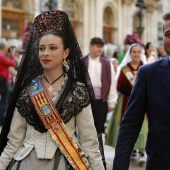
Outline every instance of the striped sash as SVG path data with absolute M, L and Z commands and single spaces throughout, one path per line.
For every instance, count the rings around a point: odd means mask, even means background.
M 40 77 L 33 79 L 29 87 L 27 87 L 28 93 L 35 107 L 37 113 L 39 117 L 44 125 L 48 130 L 51 135 L 53 140 L 56 142 L 62 153 L 66 158 L 75 170 L 91 170 L 89 163 L 85 155 L 81 150 L 81 149 L 77 144 L 77 143 L 73 141 L 67 130 L 66 126 L 62 120 L 59 113 L 55 107 L 53 102 L 47 92 L 46 89 L 42 83 Z
M 133 88 L 134 85 L 134 81 L 135 83 L 136 77 L 138 72 L 137 71 L 133 72 L 135 73 L 133 74 L 128 66 L 124 66 L 122 69 L 123 72 L 129 82 L 132 86 Z

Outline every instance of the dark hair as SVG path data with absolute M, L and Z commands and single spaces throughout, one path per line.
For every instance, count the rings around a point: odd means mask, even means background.
M 164 28 L 165 22 L 170 21 L 170 12 L 166 12 L 163 16 L 164 17 L 162 17 L 164 22 L 163 27 L 163 31 L 164 33 Z
M 64 50 L 68 48 L 70 48 L 70 42 L 67 36 L 66 35 L 66 34 L 59 32 L 54 31 L 50 31 L 46 33 L 42 36 L 49 35 L 51 34 L 52 35 L 58 36 L 63 40 Z M 41 36 L 41 38 L 42 38 L 42 37 Z
M 170 12 L 168 12 L 164 14 L 162 18 L 163 18 L 164 21 L 170 21 Z
M 139 44 L 135 44 L 137 45 L 132 46 L 129 52 L 130 54 L 132 50 L 134 47 L 140 47 L 141 49 L 141 45 Z
M 13 45 L 8 48 L 8 52 L 11 53 L 12 51 L 12 50 L 16 49 L 16 46 Z
M 95 37 L 91 39 L 90 44 L 93 45 L 100 45 L 104 46 L 105 43 L 104 42 L 101 38 L 97 37 Z
M 153 44 L 151 42 L 147 42 L 146 45 L 146 50 L 149 49 L 150 44 Z

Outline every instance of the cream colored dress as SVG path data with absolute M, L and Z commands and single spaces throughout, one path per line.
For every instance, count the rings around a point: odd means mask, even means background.
M 17 161 L 21 161 L 20 166 L 21 168 L 17 167 L 19 162 L 13 166 L 12 170 L 53 170 L 55 165 L 56 159 L 56 155 L 58 148 L 57 144 L 53 141 L 49 132 L 41 133 L 34 129 L 34 127 L 28 124 L 25 118 L 21 116 L 21 115 L 16 108 L 14 114 L 12 121 L 9 134 L 8 135 L 8 141 L 6 146 L 0 157 L 0 170 L 5 170 L 13 159 Z M 83 110 L 69 121 L 66 126 L 70 135 L 76 142 L 80 147 L 85 154 L 91 166 L 92 170 L 104 170 L 104 168 L 101 155 L 99 150 L 99 146 L 96 129 L 95 129 L 93 117 L 90 103 L 88 106 L 83 108 Z M 65 159 L 62 155 L 58 164 L 59 164 L 58 170 L 63 170 L 67 169 L 64 159 Z M 55 105 L 58 99 L 58 93 L 54 94 L 52 99 Z M 76 128 L 79 133 L 79 141 L 76 137 L 75 134 Z

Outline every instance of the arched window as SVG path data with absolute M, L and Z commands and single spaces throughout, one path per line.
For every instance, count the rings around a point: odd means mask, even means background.
M 106 43 L 113 43 L 113 38 L 112 40 L 113 34 L 113 22 L 114 18 L 113 17 L 113 13 L 110 7 L 108 7 L 104 10 L 103 23 L 103 37 Z
M 17 38 L 22 36 L 24 29 L 24 16 L 23 3 L 26 1 L 16 0 L 2 0 L 2 37 L 10 38 L 14 37 L 18 37 Z

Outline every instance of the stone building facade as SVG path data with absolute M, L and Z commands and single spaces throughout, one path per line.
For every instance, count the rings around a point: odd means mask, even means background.
M 119 47 L 123 46 L 124 40 L 126 35 L 134 32 L 138 32 L 139 19 L 138 14 L 138 10 L 139 10 L 136 6 L 137 0 L 68 0 L 62 1 L 64 0 L 58 0 L 58 8 L 65 11 L 69 14 L 70 18 L 74 24 L 73 25 L 74 28 L 82 49 L 85 54 L 88 53 L 89 40 L 93 37 L 96 36 L 104 38 L 105 42 L 108 43 L 114 44 Z M 142 41 L 144 44 L 149 41 L 153 42 L 153 44 L 158 45 L 159 41 L 158 33 L 159 29 L 158 30 L 158 25 L 160 18 L 158 15 L 162 15 L 163 10 L 160 6 L 160 0 L 145 0 L 146 8 L 142 14 L 142 22 L 143 32 L 141 36 Z
M 139 23 L 140 23 L 138 10 L 139 10 L 136 6 L 137 0 L 55 0 L 57 3 L 56 9 L 64 10 L 68 14 L 77 37 L 81 48 L 84 54 L 88 53 L 89 42 L 91 38 L 95 36 L 102 37 L 106 43 L 111 43 L 120 48 L 124 43 L 125 36 L 134 32 L 138 32 Z M 44 1 L 49 1 L 47 0 L 1 0 L 0 7 L 0 25 L 3 25 L 0 29 L 0 36 L 9 38 L 14 37 L 18 38 L 22 35 L 24 27 L 24 23 L 28 20 L 30 20 L 40 13 L 40 4 Z M 141 20 L 142 30 L 141 39 L 144 44 L 149 41 L 153 42 L 156 46 L 161 43 L 162 39 L 162 14 L 170 9 L 170 4 L 167 2 L 170 0 L 144 0 L 146 5 L 146 9 L 142 13 L 142 22 Z

